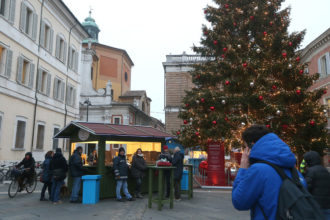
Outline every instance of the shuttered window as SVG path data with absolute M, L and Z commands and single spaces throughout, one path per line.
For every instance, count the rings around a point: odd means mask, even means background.
M 52 53 L 53 47 L 53 39 L 54 31 L 51 27 L 51 26 L 48 22 L 44 21 L 41 24 L 40 42 L 41 46 L 51 53 Z
M 76 98 L 76 89 L 72 86 L 74 85 L 68 84 L 67 88 L 67 92 L 66 101 L 67 105 L 74 107 L 75 106 Z
M 59 147 L 59 139 L 53 139 L 53 144 L 52 149 L 55 150 Z M 60 129 L 58 127 L 54 127 L 53 134 L 54 137 L 58 132 L 59 134 Z
M 72 70 L 76 72 L 78 71 L 78 54 L 76 49 L 72 46 L 70 47 L 69 48 L 69 61 L 68 59 L 69 64 L 69 68 Z
M 45 128 L 45 124 L 43 123 L 38 123 L 37 128 L 37 136 L 36 145 L 36 149 L 41 150 L 44 148 L 44 142 Z
M 27 5 L 26 2 L 22 2 L 21 6 L 20 23 L 20 30 L 31 38 L 35 41 L 37 36 L 38 16 L 32 7 Z
M 58 78 L 55 78 L 54 81 L 53 95 L 54 99 L 60 101 L 64 101 L 65 84 L 64 81 Z
M 11 23 L 14 23 L 15 15 L 16 4 L 16 0 L 0 0 L 0 16 L 1 16 L 7 20 Z
M 55 57 L 57 58 L 62 62 L 65 64 L 66 63 L 66 59 L 67 55 L 66 56 L 67 50 L 67 45 L 66 41 L 65 41 L 63 36 L 59 35 L 56 36 L 56 40 Z
M 18 119 L 16 122 L 16 128 L 15 143 L 14 148 L 17 149 L 24 149 L 25 138 L 26 126 L 26 121 Z
M 10 78 L 12 69 L 12 64 L 13 52 L 7 48 L 0 45 L 0 75 L 5 76 L 5 77 Z
M 38 71 L 38 80 L 37 84 L 38 92 L 42 93 L 48 96 L 50 96 L 51 84 L 51 74 L 47 71 L 40 68 Z
M 18 64 L 16 80 L 18 83 L 26 86 L 30 88 L 33 88 L 34 83 L 34 79 L 35 65 L 29 60 L 21 56 L 19 57 L 18 58 Z

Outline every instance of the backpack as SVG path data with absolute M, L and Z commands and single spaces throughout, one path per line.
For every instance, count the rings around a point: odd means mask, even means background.
M 293 167 L 291 171 L 292 179 L 288 177 L 285 173 L 283 169 L 267 161 L 259 161 L 256 163 L 264 163 L 274 168 L 279 175 L 283 179 L 280 189 L 278 200 L 277 212 L 276 216 L 276 220 L 325 220 L 321 210 L 318 204 L 304 186 L 301 184 L 297 170 Z M 264 210 L 260 207 L 265 219 L 268 220 L 267 216 L 265 214 Z

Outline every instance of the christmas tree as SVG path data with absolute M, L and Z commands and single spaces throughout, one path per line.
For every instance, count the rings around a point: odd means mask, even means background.
M 318 74 L 312 75 L 304 74 L 304 64 L 300 63 L 299 50 L 305 31 L 288 34 L 290 7 L 280 11 L 281 3 L 285 0 L 214 0 L 216 6 L 208 6 L 204 11 L 206 18 L 210 25 L 202 27 L 201 46 L 194 47 L 194 51 L 204 57 L 206 61 L 193 66 L 192 77 L 195 88 L 188 92 L 183 100 L 183 109 L 179 116 L 183 121 L 182 127 L 176 133 L 185 146 L 200 146 L 205 147 L 209 141 L 219 141 L 224 142 L 227 149 L 242 147 L 240 136 L 243 130 L 253 124 L 264 124 L 273 132 L 279 135 L 292 149 L 300 158 L 305 151 L 314 150 L 323 154 L 323 148 L 327 147 L 326 112 L 324 106 L 320 105 L 319 100 L 327 88 L 312 91 L 308 89 L 319 76 Z

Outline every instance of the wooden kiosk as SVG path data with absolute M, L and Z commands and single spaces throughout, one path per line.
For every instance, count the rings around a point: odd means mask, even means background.
M 171 135 L 151 127 L 141 126 L 120 125 L 99 123 L 77 122 L 72 122 L 53 137 L 70 139 L 70 146 L 69 155 L 71 155 L 76 147 L 86 144 L 97 144 L 98 160 L 96 165 L 85 165 L 85 175 L 92 175 L 97 174 L 102 176 L 100 183 L 100 198 L 104 198 L 115 197 L 115 181 L 112 163 L 112 159 L 116 156 L 118 149 L 114 149 L 114 146 L 122 146 L 126 148 L 128 160 L 131 163 L 132 156 L 138 148 L 141 148 L 145 156 L 148 165 L 154 165 L 161 151 L 161 146 L 166 144 L 165 138 L 172 137 Z M 148 172 L 147 170 L 142 185 L 142 192 L 144 193 L 148 192 Z M 134 193 L 135 181 L 129 174 L 128 181 L 129 191 Z M 157 191 L 157 184 L 153 184 L 155 188 L 154 190 Z M 155 177 L 153 183 L 157 182 L 157 178 Z M 69 177 L 69 186 L 71 185 L 71 181 Z

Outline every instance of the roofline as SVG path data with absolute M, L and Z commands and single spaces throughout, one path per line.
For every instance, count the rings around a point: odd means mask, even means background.
M 113 47 L 103 44 L 96 42 L 92 42 L 92 45 L 104 47 L 115 50 L 122 52 L 128 59 L 132 66 L 134 66 L 134 64 L 132 60 L 128 54 L 126 50 L 118 48 Z M 86 44 L 88 43 L 84 43 L 82 44 Z
M 330 28 L 329 28 L 325 31 L 310 43 L 302 50 L 301 57 L 303 57 L 304 60 L 317 49 L 323 45 L 328 41 L 330 40 Z

